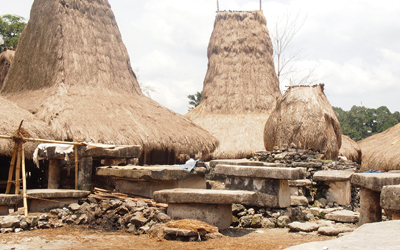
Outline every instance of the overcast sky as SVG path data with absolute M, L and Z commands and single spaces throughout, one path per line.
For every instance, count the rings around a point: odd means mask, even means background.
M 292 41 L 291 46 L 286 52 L 304 49 L 300 58 L 294 61 L 292 67 L 297 71 L 281 83 L 281 90 L 284 90 L 290 79 L 294 82 L 308 74 L 308 70 L 313 70 L 313 83 L 325 82 L 325 92 L 332 106 L 337 106 L 349 111 L 352 105 L 361 105 L 371 108 L 386 106 L 393 112 L 400 110 L 400 1 L 396 0 L 340 0 L 332 1 L 310 0 L 283 0 L 279 1 L 262 1 L 262 8 L 267 19 L 267 27 L 272 33 L 277 21 L 285 19 L 288 12 L 292 20 L 296 19 L 304 24 Z M 182 114 L 187 112 L 188 102 L 187 95 L 201 91 L 207 67 L 207 48 L 213 27 L 217 7 L 215 0 L 109 0 L 125 44 L 128 50 L 133 68 L 142 84 L 153 87 L 156 91 L 150 95 L 155 100 L 170 109 Z M 15 14 L 28 18 L 33 0 L 0 0 L 0 14 Z M 219 0 L 220 10 L 259 10 L 259 0 Z

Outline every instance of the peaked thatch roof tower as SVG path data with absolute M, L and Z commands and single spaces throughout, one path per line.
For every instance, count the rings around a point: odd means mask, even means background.
M 197 107 L 185 115 L 215 136 L 220 142 L 220 146 L 213 154 L 213 158 L 236 158 L 245 157 L 257 150 L 263 149 L 263 127 L 270 113 L 276 105 L 276 101 L 281 95 L 272 57 L 273 50 L 263 11 L 228 12 L 226 11 L 217 13 L 207 52 L 209 61 L 208 68 L 204 81 L 201 102 Z
M 142 94 L 135 75 L 131 68 L 129 56 L 123 42 L 113 13 L 107 0 L 88 1 L 66 0 L 61 1 L 45 0 L 35 0 L 32 7 L 30 19 L 21 35 L 14 61 L 15 67 L 11 67 L 6 81 L 2 89 L 2 94 L 30 111 L 61 134 L 62 140 L 82 139 L 92 142 L 116 144 L 134 144 L 143 145 L 144 152 L 161 151 L 169 156 L 182 154 L 197 153 L 208 154 L 216 148 L 218 141 L 207 132 L 182 116 L 169 110 Z M 152 154 L 150 158 L 159 157 Z
M 1 97 L 0 98 L 0 105 L 1 109 L 0 116 L 0 135 L 12 136 L 17 129 L 21 121 L 24 120 L 22 127 L 25 131 L 29 133 L 30 137 L 36 138 L 49 139 L 54 139 L 55 137 L 52 133 L 50 127 L 42 121 L 41 121 L 29 112 L 21 108 L 14 103 Z M 11 156 L 13 152 L 14 148 L 14 144 L 12 140 L 4 139 L 0 139 L 0 155 Z M 29 142 L 24 145 L 26 152 L 26 156 L 28 159 L 32 158 L 34 149 L 35 149 L 38 143 Z
M 378 134 L 373 135 L 362 140 L 358 142 L 359 146 L 361 147 L 362 153 L 362 158 L 361 171 L 374 170 L 400 170 L 400 124 L 398 124 Z
M 362 156 L 362 152 L 360 147 L 357 143 L 349 137 L 345 135 L 342 135 L 342 144 L 339 153 L 339 155 L 344 156 L 348 159 L 352 160 L 354 162 L 358 162 L 356 163 L 361 164 Z
M 14 50 L 6 50 L 0 53 L 0 90 L 2 87 L 6 76 L 12 63 L 14 58 L 15 52 Z
M 341 129 L 340 124 L 330 104 L 323 91 L 323 85 L 317 85 L 313 86 L 298 86 L 290 87 L 285 93 L 268 119 L 265 125 L 264 137 L 265 149 L 270 150 L 277 146 L 283 149 L 293 146 L 298 148 L 318 150 L 326 155 L 326 159 L 335 159 L 338 155 L 341 144 Z

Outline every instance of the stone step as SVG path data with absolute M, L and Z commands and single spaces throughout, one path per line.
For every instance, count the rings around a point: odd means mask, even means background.
M 316 181 L 336 182 L 339 181 L 350 181 L 351 177 L 354 173 L 353 171 L 333 170 L 326 170 L 322 171 L 317 171 L 313 176 L 313 180 Z

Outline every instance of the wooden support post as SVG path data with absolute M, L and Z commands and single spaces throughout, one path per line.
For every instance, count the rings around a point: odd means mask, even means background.
M 75 155 L 75 189 L 78 190 L 78 173 L 79 169 L 78 165 L 79 161 L 78 154 L 78 146 L 75 145 L 74 147 Z
M 9 194 L 11 190 L 11 185 L 13 181 L 12 182 L 14 172 L 15 164 L 18 151 L 18 144 L 16 143 L 15 142 L 14 149 L 10 164 L 8 180 L 5 194 Z
M 60 159 L 49 159 L 48 179 L 48 189 L 58 189 L 60 185 L 61 163 L 60 165 Z
M 20 174 L 21 164 L 21 149 L 22 145 L 20 144 L 19 143 L 18 148 L 17 159 L 15 175 L 15 194 L 19 194 L 20 184 L 20 180 L 21 172 Z
M 27 195 L 27 190 L 26 175 L 25 162 L 24 147 L 22 143 L 21 147 L 21 151 L 22 165 L 22 171 L 23 189 L 23 196 L 24 214 L 26 216 L 28 216 L 28 212 Z
M 78 189 L 80 190 L 84 190 L 91 191 L 92 189 L 92 185 L 91 181 L 92 177 L 92 171 L 93 161 L 92 157 L 84 157 L 80 159 L 79 163 L 80 167 L 79 165 L 78 185 Z

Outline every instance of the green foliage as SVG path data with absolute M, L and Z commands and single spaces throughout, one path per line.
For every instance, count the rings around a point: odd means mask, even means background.
M 0 50 L 3 50 L 4 47 L 9 48 L 16 48 L 20 35 L 26 24 L 23 17 L 15 15 L 5 14 L 7 15 L 4 15 L 0 16 L 0 35 L 2 35 L 4 42 L 4 44 L 0 45 Z
M 188 95 L 188 99 L 191 101 L 189 101 L 189 105 L 190 105 L 188 110 L 190 111 L 191 110 L 198 106 L 201 100 L 202 92 L 200 92 L 196 91 L 198 92 L 194 95 Z
M 354 105 L 349 111 L 345 111 L 338 107 L 333 107 L 337 117 L 341 125 L 342 133 L 343 134 L 348 136 L 354 140 L 357 141 L 361 140 L 375 134 L 380 133 L 395 125 L 400 122 L 400 113 L 397 111 L 392 114 L 386 106 L 382 106 L 376 109 L 372 109 L 361 106 L 356 106 Z

